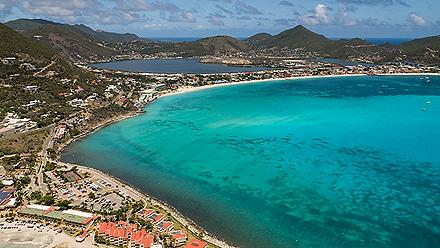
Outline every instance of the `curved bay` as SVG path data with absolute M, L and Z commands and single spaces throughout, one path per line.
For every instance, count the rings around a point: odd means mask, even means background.
M 150 194 L 169 203 L 212 233 L 242 247 L 434 247 L 440 243 L 440 118 L 440 78 L 432 76 L 429 84 L 417 77 L 365 77 L 307 79 L 227 86 L 162 98 L 146 107 L 146 114 L 114 124 L 72 144 L 63 152 L 62 161 L 79 163 L 101 169 L 121 178 Z

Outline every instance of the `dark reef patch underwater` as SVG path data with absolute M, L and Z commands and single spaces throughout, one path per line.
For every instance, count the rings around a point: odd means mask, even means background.
M 212 233 L 242 247 L 314 247 L 327 248 L 340 247 L 391 248 L 440 247 L 440 77 L 430 77 L 430 83 L 419 76 L 361 76 L 353 77 L 323 78 L 279 81 L 222 87 L 162 98 L 146 107 L 146 114 L 114 124 L 70 145 L 63 153 L 62 160 L 86 165 L 106 171 L 142 189 L 147 193 L 169 203 Z

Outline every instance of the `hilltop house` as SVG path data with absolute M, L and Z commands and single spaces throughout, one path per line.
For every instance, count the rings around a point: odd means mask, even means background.
M 76 98 L 74 99 L 70 101 L 69 100 L 69 105 L 73 107 L 83 107 L 84 105 L 84 100 L 82 99 Z
M 6 65 L 13 65 L 15 64 L 16 58 L 14 57 L 6 57 L 8 58 L 3 58 L 2 61 L 3 64 Z
M 30 71 L 36 70 L 36 67 L 33 65 L 29 63 L 23 63 L 20 65 L 20 69 L 24 69 Z
M 36 92 L 38 90 L 38 86 L 32 85 L 28 86 L 25 86 L 23 89 L 26 91 L 32 92 Z

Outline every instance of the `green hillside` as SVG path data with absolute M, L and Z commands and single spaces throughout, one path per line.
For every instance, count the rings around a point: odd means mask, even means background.
M 401 45 L 397 46 L 404 51 L 410 59 L 412 59 L 417 62 L 423 62 L 431 64 L 438 64 L 440 61 L 440 36 L 433 36 L 419 39 L 412 40 L 401 44 Z
M 117 52 L 100 44 L 101 41 L 92 35 L 71 25 L 63 24 L 41 20 L 18 19 L 5 24 L 16 31 L 29 38 L 35 39 L 49 46 L 54 51 L 63 55 L 63 57 L 77 59 L 114 55 Z
M 25 58 L 26 57 L 36 61 L 37 62 L 42 63 L 50 61 L 54 54 L 50 49 L 43 45 L 35 42 L 29 39 L 24 37 L 18 33 L 11 29 L 5 25 L 0 23 L 0 57 L 14 57 L 16 56 Z

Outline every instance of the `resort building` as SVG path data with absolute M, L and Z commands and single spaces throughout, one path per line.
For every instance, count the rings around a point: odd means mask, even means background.
M 4 190 L 0 190 L 0 210 L 4 210 L 3 209 L 15 207 L 16 203 L 16 198 L 13 197 L 15 190 L 13 189 L 8 189 L 10 190 L 2 189 Z
M 72 210 L 68 210 L 60 211 L 57 207 L 40 205 L 33 204 L 31 205 L 23 206 L 17 210 L 18 216 L 29 218 L 42 220 L 60 224 L 63 224 L 75 227 L 85 228 L 90 226 L 97 217 L 95 214 L 80 211 Z
M 143 218 L 141 219 L 145 219 L 149 217 L 155 213 L 155 211 L 151 209 L 143 209 L 138 212 L 137 213 L 138 217 Z
M 173 229 L 174 227 L 173 223 L 169 221 L 162 221 L 160 222 L 155 226 L 158 231 L 162 233 L 163 232 L 167 232 Z
M 169 233 L 175 241 L 175 245 L 178 246 L 186 243 L 187 241 L 187 237 L 185 233 L 181 230 L 174 230 Z
M 65 132 L 66 134 L 67 126 L 67 125 L 63 123 L 57 126 L 55 130 L 54 139 L 60 139 L 64 138 Z
M 97 237 L 102 239 L 114 246 L 128 247 L 141 248 L 162 247 L 162 244 L 154 244 L 154 235 L 145 231 L 145 229 L 139 229 L 136 223 L 130 225 L 123 221 L 120 221 L 116 223 L 112 222 L 108 222 L 100 223 L 98 231 Z
M 157 224 L 163 220 L 164 220 L 165 216 L 164 214 L 156 214 L 158 215 L 153 215 L 154 217 L 155 218 L 150 221 L 154 224 Z
M 158 213 L 151 209 L 143 209 L 137 213 L 138 216 L 146 221 L 150 222 L 155 225 L 159 224 L 161 222 L 165 219 L 166 216 L 164 214 Z

